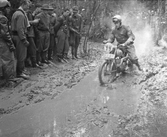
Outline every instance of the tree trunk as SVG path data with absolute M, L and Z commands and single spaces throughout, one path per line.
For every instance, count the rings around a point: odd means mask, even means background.
M 167 0 L 165 0 L 165 18 L 167 19 Z M 166 20 L 166 21 L 167 21 L 167 20 Z
M 95 8 L 94 9 L 90 21 L 89 27 L 86 36 L 85 36 L 84 43 L 83 43 L 83 52 L 84 52 L 84 54 L 87 54 L 88 51 L 88 46 L 87 46 L 88 38 L 89 38 L 90 30 L 91 30 L 92 24 L 95 17 L 95 15 L 96 14 L 99 7 L 100 7 L 101 2 L 99 2 L 99 4 L 97 5 L 97 7 L 95 7 L 95 5 L 94 5 Z M 95 3 L 94 4 L 95 4 Z

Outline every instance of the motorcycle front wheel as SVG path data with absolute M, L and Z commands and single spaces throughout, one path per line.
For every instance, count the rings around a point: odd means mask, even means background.
M 100 84 L 101 85 L 108 84 L 114 81 L 114 80 L 116 76 L 116 68 L 115 63 L 112 59 L 112 62 L 111 60 L 109 61 L 105 61 L 99 68 L 98 72 L 98 76 Z

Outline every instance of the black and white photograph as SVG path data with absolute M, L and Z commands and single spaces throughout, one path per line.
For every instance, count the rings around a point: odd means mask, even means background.
M 0 137 L 167 137 L 167 0 L 0 0 Z

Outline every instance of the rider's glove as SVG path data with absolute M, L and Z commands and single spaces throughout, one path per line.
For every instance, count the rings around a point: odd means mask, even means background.
M 104 40 L 103 43 L 104 44 L 108 43 L 108 40 Z
M 112 42 L 109 38 L 108 40 L 104 40 L 103 43 L 104 44 L 108 43 L 112 43 Z
M 119 44 L 118 47 L 125 47 L 125 46 L 124 42 L 123 44 Z

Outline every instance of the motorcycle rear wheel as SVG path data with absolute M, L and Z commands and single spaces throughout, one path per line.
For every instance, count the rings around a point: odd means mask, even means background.
M 100 84 L 101 85 L 109 84 L 109 83 L 113 82 L 116 76 L 116 69 L 115 62 L 113 61 L 105 61 L 99 68 L 98 72 L 98 76 Z

